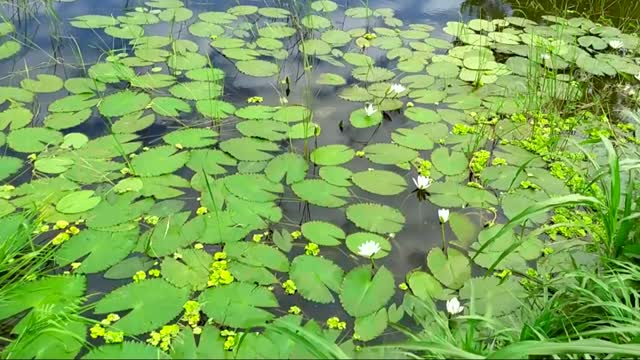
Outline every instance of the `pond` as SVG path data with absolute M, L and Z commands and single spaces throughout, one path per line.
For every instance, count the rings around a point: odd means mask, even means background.
M 3 2 L 0 54 L 2 72 L 0 134 L 1 221 L 9 247 L 20 247 L 31 240 L 46 251 L 53 273 L 34 277 L 8 290 L 1 319 L 10 319 L 15 338 L 44 308 L 55 314 L 71 314 L 61 333 L 37 335 L 34 345 L 15 350 L 11 357 L 108 358 L 194 357 L 196 343 L 209 345 L 199 356 L 285 357 L 310 355 L 263 327 L 277 318 L 301 325 L 349 349 L 396 339 L 400 334 L 391 324 L 411 325 L 406 294 L 438 300 L 441 310 L 454 295 L 466 303 L 473 301 L 479 312 L 503 316 L 515 311 L 527 295 L 527 274 L 558 274 L 571 259 L 588 264 L 594 258 L 578 240 L 587 237 L 592 225 L 583 211 L 542 209 L 524 219 L 521 212 L 557 197 L 596 192 L 586 178 L 608 159 L 600 139 L 625 139 L 614 145 L 620 153 L 637 152 L 637 131 L 630 120 L 612 110 L 637 109 L 640 39 L 625 27 L 639 10 L 632 1 L 623 17 L 623 1 L 594 15 L 613 19 L 606 24 L 574 14 L 582 10 L 560 2 L 523 6 L 520 1 L 448 1 L 434 0 L 308 1 L 69 0 Z M 32 227 L 24 238 L 11 237 L 26 220 Z

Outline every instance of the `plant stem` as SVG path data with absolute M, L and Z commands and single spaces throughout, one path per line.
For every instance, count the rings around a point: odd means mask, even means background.
M 442 241 L 443 243 L 443 250 L 445 254 L 446 256 L 447 254 L 447 245 L 445 235 L 445 228 L 444 223 L 441 222 Z

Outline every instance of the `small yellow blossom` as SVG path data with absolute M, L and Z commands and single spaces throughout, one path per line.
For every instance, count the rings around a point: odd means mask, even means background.
M 112 323 L 117 321 L 120 320 L 120 316 L 117 314 L 113 313 L 109 313 L 106 318 L 108 321 L 112 322 Z
M 56 230 L 62 230 L 68 227 L 70 223 L 64 220 L 59 220 L 55 223 L 54 228 Z
M 546 256 L 547 256 L 553 253 L 554 251 L 554 249 L 550 247 L 546 247 L 542 249 L 543 255 Z
M 147 216 L 143 218 L 143 220 L 146 224 L 151 225 L 155 225 L 158 223 L 159 219 L 159 217 L 157 216 Z
M 78 269 L 81 265 L 83 263 L 79 262 L 72 262 L 70 265 L 72 269 L 73 270 L 74 270 Z
M 204 245 L 201 243 L 195 243 L 194 246 L 195 249 L 200 250 L 204 248 Z
M 282 283 L 282 287 L 286 293 L 290 295 L 295 294 L 295 293 L 297 289 L 296 284 L 290 279 L 289 279 Z
M 200 304 L 196 301 L 190 300 L 185 303 L 183 307 L 185 311 L 184 316 L 183 314 L 182 320 L 187 321 L 189 325 L 195 329 L 200 321 Z
M 182 150 L 184 149 L 184 146 L 178 143 L 177 143 L 174 145 L 177 149 Z
M 406 106 L 407 108 L 411 108 L 415 106 L 413 102 L 407 102 Z
M 404 282 L 400 284 L 399 283 L 399 288 L 404 291 L 408 290 L 408 285 Z
M 200 335 L 202 332 L 202 328 L 198 326 L 197 326 L 193 328 L 193 334 L 196 335 Z
M 301 237 L 302 234 L 301 231 L 296 230 L 291 233 L 291 237 L 295 240 L 296 240 Z
M 320 250 L 317 244 L 316 244 L 312 242 L 305 246 L 305 254 L 308 255 L 316 256 L 318 255 Z
M 156 278 L 161 276 L 160 271 L 159 269 L 150 269 L 148 272 L 149 276 L 156 277 Z
M 509 269 L 505 269 L 498 273 L 495 273 L 495 276 L 501 279 L 505 279 L 512 275 L 512 271 Z
M 264 236 L 263 234 L 255 234 L 252 236 L 252 240 L 257 243 L 261 242 Z
M 176 260 L 182 259 L 183 256 L 181 256 L 183 255 L 177 252 L 174 252 L 173 257 Z
M 111 331 L 107 331 L 104 336 L 105 341 L 107 344 L 118 343 L 122 343 L 124 338 L 124 332 L 120 331 L 120 332 Z
M 355 155 L 359 157 L 363 157 L 365 156 L 365 152 L 360 150 L 361 151 L 356 151 Z
M 73 236 L 73 235 L 77 235 L 80 231 L 80 229 L 78 227 L 74 226 L 70 226 L 66 231 L 66 233 Z
M 233 350 L 233 348 L 235 345 L 235 337 L 233 336 L 229 336 L 225 341 L 223 346 L 224 350 L 229 351 Z
M 297 315 L 301 313 L 302 310 L 297 306 L 293 305 L 295 306 L 291 306 L 288 311 L 289 314 Z
M 39 229 L 40 232 L 48 232 L 50 230 L 50 226 L 48 225 L 42 225 Z
M 123 167 L 125 168 L 120 169 L 120 173 L 123 175 L 132 174 L 131 168 L 130 170 L 128 167 Z
M 264 101 L 263 97 L 257 96 L 253 96 L 247 99 L 248 104 L 249 103 L 262 103 Z
M 59 233 L 51 241 L 53 245 L 59 245 L 70 239 L 70 235 L 66 233 Z
M 212 40 L 216 40 L 218 37 L 218 35 L 214 35 L 216 34 L 210 36 L 211 41 Z
M 214 259 L 217 260 L 223 260 L 227 258 L 227 254 L 224 252 L 216 252 L 214 255 Z
M 208 208 L 206 207 L 200 207 L 196 210 L 196 214 L 199 215 L 203 215 L 208 213 Z
M 106 331 L 100 324 L 96 324 L 90 328 L 90 334 L 91 338 L 95 339 L 99 337 L 103 337 L 105 335 Z
M 328 319 L 327 318 L 326 325 L 327 325 L 329 329 L 335 329 L 342 330 L 346 329 L 346 322 L 340 321 L 341 320 L 337 317 L 332 317 Z
M 134 282 L 137 282 L 135 283 L 142 281 L 146 279 L 146 273 L 143 271 L 139 271 L 135 273 L 133 277 Z
M 150 148 L 145 146 L 145 147 L 142 148 L 143 151 L 147 151 L 151 149 Z
M 0 191 L 7 192 L 9 192 L 15 190 L 15 186 L 7 184 L 5 185 L 3 185 L 1 190 Z
M 37 159 L 37 155 L 32 153 L 33 154 L 28 155 L 27 158 L 29 160 L 33 162 L 34 161 Z
M 146 341 L 154 346 L 158 346 L 164 351 L 168 351 L 170 347 L 171 342 L 178 334 L 180 330 L 179 326 L 175 324 L 171 325 L 166 325 L 161 328 L 160 332 L 151 331 L 150 338 Z
M 363 38 L 367 40 L 372 40 L 377 38 L 377 35 L 374 33 L 365 33 L 367 34 L 363 35 Z

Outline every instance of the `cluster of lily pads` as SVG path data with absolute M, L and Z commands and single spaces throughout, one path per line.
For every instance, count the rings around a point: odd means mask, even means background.
M 549 15 L 543 25 L 518 17 L 448 23 L 444 30 L 454 41 L 433 37 L 430 24 L 404 24 L 391 9 L 342 8 L 330 0 L 312 1 L 308 15 L 279 7 L 235 6 L 224 12 L 195 13 L 178 0 L 153 0 L 120 16 L 82 15 L 70 20 L 71 26 L 122 40 L 127 48 L 106 54 L 104 60 L 88 67 L 86 76 L 66 78 L 43 73 L 0 89 L 0 100 L 8 105 L 0 114 L 0 142 L 8 151 L 0 160 L 1 199 L 0 216 L 10 219 L 16 212 L 37 211 L 43 220 L 37 235 L 57 247 L 54 260 L 66 273 L 25 282 L 0 312 L 1 319 L 40 307 L 62 308 L 69 300 L 91 295 L 89 274 L 120 281 L 121 285 L 98 299 L 92 312 L 104 322 L 91 327 L 81 322 L 67 323 L 69 334 L 43 334 L 40 343 L 52 357 L 75 357 L 82 348 L 78 339 L 93 338 L 99 345 L 86 354 L 86 358 L 189 357 L 223 357 L 232 350 L 240 357 L 288 357 L 306 351 L 265 326 L 279 316 L 333 341 L 343 332 L 351 337 L 342 346 L 351 350 L 382 335 L 390 323 L 402 320 L 406 305 L 391 302 L 398 291 L 445 301 L 451 315 L 464 311 L 462 303 L 474 300 L 476 312 L 502 316 L 518 309 L 529 285 L 512 273 L 547 277 L 562 270 L 570 257 L 561 241 L 551 242 L 544 231 L 507 232 L 480 253 L 475 252 L 500 229 L 499 219 L 511 219 L 533 203 L 581 189 L 579 175 L 557 157 L 545 141 L 552 130 L 580 139 L 611 130 L 589 118 L 561 120 L 531 112 L 550 101 L 579 101 L 584 93 L 576 77 L 638 75 L 638 37 L 582 18 L 565 19 Z M 324 142 L 321 127 L 338 126 L 339 119 L 329 123 L 314 114 L 312 105 L 296 104 L 283 93 L 279 104 L 265 104 L 260 96 L 235 104 L 225 97 L 225 80 L 233 65 L 244 76 L 265 78 L 279 87 L 290 79 L 285 64 L 292 50 L 309 65 L 304 72 L 319 87 L 334 87 L 339 99 L 355 103 L 346 125 L 366 133 L 389 119 L 398 124 L 387 136 L 389 140 L 355 147 L 339 144 L 320 145 L 305 153 L 310 137 Z M 426 265 L 406 275 L 391 273 L 382 259 L 403 242 L 404 210 L 360 198 L 403 196 L 415 190 L 419 200 L 442 209 L 430 221 L 442 223 L 443 247 L 425 248 Z M 349 234 L 332 222 L 316 219 L 297 224 L 283 216 L 282 204 L 291 201 L 331 209 L 360 229 Z M 192 36 L 210 40 L 210 46 L 230 63 L 216 64 L 194 40 L 146 34 L 146 27 L 162 22 L 185 27 Z M 109 133 L 93 138 L 73 130 L 94 117 L 108 123 Z M 303 310 L 309 303 L 328 304 L 343 318 L 316 319 Z M 331 255 L 330 247 L 345 247 L 359 260 L 353 268 L 343 268 Z M 58 96 L 45 110 L 43 124 L 35 124 L 35 106 L 41 93 Z M 150 143 L 139 135 L 161 122 L 177 126 Z M 472 277 L 472 266 L 490 268 L 498 262 L 499 277 Z M 342 29 L 332 20 L 338 11 L 358 25 Z M 558 220 L 545 213 L 530 220 L 534 228 Z M 8 183 L 15 175 L 25 171 L 33 172 L 30 181 Z M 10 40 L 0 45 L 0 55 L 19 52 Z M 369 169 L 357 172 L 349 168 L 352 161 L 367 161 Z M 579 237 L 580 232 L 555 230 L 554 238 Z M 501 253 L 518 241 L 520 247 L 502 260 Z M 280 302 L 290 295 L 297 305 L 281 309 Z M 0 36 L 12 33 L 12 24 L 1 25 Z M 331 67 L 332 72 L 314 73 L 317 66 Z M 616 130 L 630 135 L 633 129 L 621 125 Z

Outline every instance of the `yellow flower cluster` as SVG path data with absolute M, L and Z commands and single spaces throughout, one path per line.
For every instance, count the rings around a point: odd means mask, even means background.
M 236 344 L 236 338 L 237 334 L 235 331 L 229 330 L 223 330 L 220 332 L 220 336 L 225 337 L 226 337 L 226 339 L 223 346 L 224 350 L 229 351 L 233 350 L 233 348 Z
M 150 337 L 147 342 L 154 346 L 158 346 L 164 351 L 168 351 L 172 340 L 177 336 L 180 330 L 179 326 L 176 324 L 171 325 L 166 325 L 161 328 L 160 332 L 153 331 L 150 333 Z
M 148 271 L 148 275 L 154 277 L 159 278 L 161 274 L 159 269 L 151 269 Z
M 208 213 L 208 208 L 206 207 L 199 207 L 196 211 L 196 213 L 198 216 L 203 215 Z
M 59 245 L 69 240 L 71 236 L 77 235 L 80 231 L 79 227 L 73 226 L 69 226 L 69 222 L 62 220 L 58 220 L 53 227 L 54 230 L 66 230 L 57 234 L 51 241 L 53 245 Z M 45 229 L 44 225 L 40 230 L 48 231 L 48 225 Z
M 289 279 L 282 284 L 282 287 L 287 294 L 292 295 L 297 291 L 297 289 L 296 285 L 293 280 Z
M 143 219 L 144 222 L 149 225 L 155 225 L 158 223 L 159 219 L 159 217 L 157 216 L 145 216 Z
M 257 96 L 251 96 L 253 97 L 249 97 L 247 100 L 248 103 L 262 103 L 264 101 L 263 97 Z
M 301 237 L 302 234 L 301 231 L 296 230 L 291 233 L 291 236 L 293 240 L 296 240 Z
M 214 255 L 214 261 L 211 266 L 211 271 L 207 285 L 210 287 L 214 287 L 220 285 L 226 285 L 232 283 L 235 279 L 231 273 L 227 269 L 228 264 L 226 260 L 226 253 L 222 252 L 216 252 Z
M 305 246 L 305 254 L 308 255 L 316 256 L 318 255 L 320 250 L 318 245 L 312 242 L 311 242 Z
M 336 318 L 335 316 L 328 319 L 327 318 L 326 325 L 327 325 L 329 329 L 335 329 L 342 330 L 346 329 L 346 322 L 342 321 L 337 317 Z
M 135 283 L 142 281 L 146 279 L 146 273 L 143 271 L 139 271 L 135 273 L 133 277 L 134 282 L 137 282 Z
M 296 315 L 300 314 L 302 311 L 299 307 L 294 305 L 295 306 L 291 306 L 288 311 L 289 314 Z
M 365 152 L 363 151 L 356 151 L 355 155 L 359 157 L 363 157 L 365 156 Z
M 103 337 L 107 344 L 118 343 L 123 342 L 124 338 L 124 333 L 121 331 L 114 331 L 108 330 L 103 326 L 109 326 L 120 319 L 119 315 L 111 313 L 104 319 L 98 324 L 96 324 L 90 328 L 90 337 L 94 339 L 101 337 Z
M 185 303 L 183 307 L 185 311 L 182 320 L 187 322 L 192 328 L 196 328 L 201 318 L 200 315 L 200 304 L 196 301 L 190 300 Z

